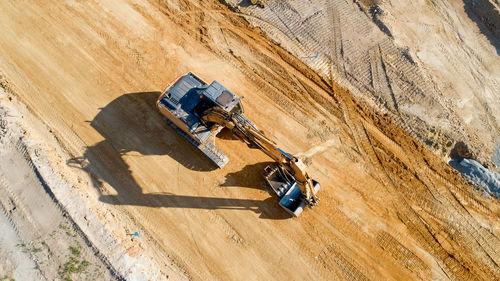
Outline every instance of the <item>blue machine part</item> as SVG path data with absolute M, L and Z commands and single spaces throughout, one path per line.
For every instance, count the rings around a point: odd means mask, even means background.
M 175 83 L 172 87 L 167 90 L 168 95 L 169 93 L 169 98 L 178 101 L 192 89 L 195 88 L 204 88 L 208 86 L 207 84 L 193 74 L 192 73 L 188 73 L 188 74 L 184 76 Z
M 297 183 L 294 182 L 280 200 L 278 204 L 286 210 L 286 211 L 292 215 L 297 217 L 303 210 L 305 206 L 305 202 L 302 198 L 302 193 L 300 189 L 297 184 Z
M 276 149 L 288 158 L 290 159 L 294 158 L 289 154 L 285 152 L 279 148 Z
M 201 100 L 201 94 L 203 91 L 202 89 L 194 88 L 188 91 L 179 101 L 183 110 L 190 113 L 194 108 Z

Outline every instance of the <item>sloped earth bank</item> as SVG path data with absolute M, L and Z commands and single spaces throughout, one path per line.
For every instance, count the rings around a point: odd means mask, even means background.
M 86 244 L 85 236 L 74 227 L 74 222 L 66 217 L 66 214 L 43 188 L 47 186 L 38 169 L 33 163 L 26 147 L 23 143 L 23 135 L 20 128 L 15 129 L 13 125 L 7 126 L 7 113 L 4 108 L 0 107 L 0 121 L 3 125 L 0 140 L 0 221 L 1 234 L 0 241 L 0 278 L 8 280 L 53 280 L 67 278 L 111 280 L 112 268 L 106 269 L 106 260 L 100 261 L 94 250 Z
M 274 40 L 326 79 L 333 77 L 336 82 L 347 88 L 360 100 L 370 104 L 379 112 L 389 114 L 394 121 L 408 133 L 436 153 L 448 157 L 456 142 L 464 142 L 471 148 L 472 156 L 484 165 L 498 171 L 491 159 L 496 145 L 500 145 L 500 40 L 498 36 L 500 13 L 497 0 L 462 1 L 360 0 L 293 0 L 287 1 L 267 0 L 262 8 L 247 1 L 226 0 L 227 5 L 240 14 L 254 26 L 261 28 Z
M 48 152 L 53 156 L 61 157 L 65 154 L 58 145 L 57 141 L 44 124 L 30 113 L 24 105 L 18 103 L 15 97 L 7 94 L 0 87 L 0 227 L 1 231 L 0 244 L 0 280 L 166 280 L 166 275 L 152 259 L 139 254 L 143 242 L 130 234 L 128 241 L 119 241 L 107 232 L 106 228 L 89 209 L 76 190 L 57 172 L 53 170 L 46 157 Z M 169 274 L 179 281 L 184 274 L 169 269 Z
M 48 151 L 49 161 L 81 195 L 83 200 L 125 249 L 130 249 L 128 233 L 139 231 L 142 246 L 134 248 L 135 253 L 154 259 L 163 273 L 173 279 L 180 278 L 179 271 L 194 280 L 361 280 L 405 280 L 414 279 L 493 280 L 500 278 L 500 204 L 475 192 L 457 172 L 398 126 L 388 114 L 377 114 L 334 81 L 323 79 L 293 56 L 270 42 L 262 32 L 252 27 L 217 1 L 152 1 L 82 2 L 68 1 L 43 3 L 1 2 L 0 66 L 3 72 L 2 85 L 44 122 L 66 152 Z M 310 174 L 322 183 L 319 206 L 294 219 L 288 218 L 264 186 L 259 175 L 270 159 L 223 134 L 215 142 L 231 158 L 225 169 L 217 170 L 162 121 L 153 104 L 163 87 L 178 76 L 191 70 L 209 82 L 215 79 L 245 98 L 246 115 L 278 142 L 283 150 L 311 159 Z

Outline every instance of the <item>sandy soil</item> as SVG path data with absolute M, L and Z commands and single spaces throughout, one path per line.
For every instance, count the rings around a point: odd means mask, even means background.
M 23 139 L 26 132 L 19 125 L 14 123 L 12 119 L 19 119 L 19 112 L 12 112 L 3 107 L 5 92 L 0 88 L 0 220 L 1 235 L 0 240 L 0 280 L 61 280 L 65 278 L 80 280 L 114 280 L 113 276 L 114 272 L 105 259 L 100 259 L 96 249 L 90 243 L 65 210 L 55 201 L 51 192 L 38 169 L 33 162 Z
M 69 172 L 55 171 L 46 156 L 69 159 L 49 129 L 37 118 L 33 116 L 23 104 L 0 88 L 0 211 L 1 235 L 0 242 L 0 280 L 167 280 L 170 276 L 177 280 L 186 280 L 185 275 L 180 271 L 173 268 L 173 263 L 166 258 L 161 261 L 164 266 L 160 267 L 151 257 L 142 255 L 143 241 L 142 235 L 133 236 L 137 228 L 126 226 L 134 224 L 126 223 L 122 226 L 125 231 L 125 238 L 119 239 L 109 233 L 96 215 L 88 208 L 89 204 L 80 195 L 64 178 L 68 175 L 78 176 Z
M 464 134 L 461 139 L 473 144 L 477 154 L 481 158 L 490 160 L 494 150 L 500 143 L 500 39 L 498 31 L 500 27 L 500 10 L 495 0 L 465 1 L 452 2 L 438 1 L 431 3 L 426 3 L 415 1 L 385 1 L 381 6 L 385 12 L 381 18 L 390 28 L 393 32 L 396 44 L 409 48 L 422 69 L 431 77 L 443 101 L 449 101 L 447 105 L 458 118 L 461 126 L 469 129 L 471 135 Z M 419 10 L 420 17 L 410 11 Z
M 474 157 L 485 165 L 495 169 L 492 159 L 495 147 L 500 144 L 500 95 L 500 66 L 498 27 L 500 23 L 500 11 L 495 0 L 465 1 L 385 1 L 377 0 L 331 1 L 293 0 L 287 1 L 267 0 L 264 8 L 252 5 L 247 1 L 227 0 L 228 5 L 253 25 L 263 29 L 271 38 L 327 79 L 333 77 L 336 82 L 349 89 L 359 100 L 370 104 L 380 112 L 389 114 L 407 133 L 424 143 L 430 149 L 446 158 L 456 143 L 462 141 L 469 145 Z
M 62 2 L 25 3 L 17 1 L 0 3 L 0 23 L 3 33 L 0 42 L 0 67 L 2 71 L 2 86 L 44 121 L 69 156 L 53 151 L 48 160 L 80 193 L 89 207 L 127 250 L 127 232 L 139 230 L 143 241 L 138 253 L 155 259 L 164 274 L 176 279 L 178 270 L 192 280 L 268 280 L 273 279 L 306 280 L 404 280 L 415 279 L 492 280 L 500 278 L 500 204 L 477 193 L 449 166 L 406 133 L 387 115 L 376 114 L 371 108 L 357 101 L 350 92 L 321 77 L 287 52 L 273 44 L 257 29 L 253 28 L 217 1 L 159 1 L 124 0 L 119 2 L 67 1 Z M 166 84 L 187 71 L 192 71 L 209 82 L 215 79 L 244 98 L 246 115 L 280 143 L 283 149 L 311 158 L 310 174 L 321 182 L 320 205 L 295 219 L 288 218 L 260 181 L 260 172 L 269 160 L 264 154 L 250 150 L 243 144 L 228 137 L 217 138 L 217 146 L 229 156 L 230 162 L 223 170 L 217 170 L 163 122 L 152 104 Z
M 16 280 L 54 280 L 66 278 L 75 278 L 81 280 L 112 280 L 111 274 L 106 267 L 98 258 L 92 248 L 88 247 L 85 242 L 73 228 L 72 222 L 64 217 L 62 213 L 44 190 L 22 153 L 15 146 L 9 147 L 3 144 L 0 153 L 2 161 L 0 167 L 0 180 L 2 196 L 0 222 L 2 233 L 0 244 L 0 252 L 2 257 L 0 261 L 0 277 L 10 277 Z

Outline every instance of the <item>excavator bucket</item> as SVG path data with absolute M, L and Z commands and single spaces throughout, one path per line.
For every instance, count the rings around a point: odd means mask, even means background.
M 298 217 L 302 212 L 307 204 L 303 197 L 302 193 L 297 183 L 293 178 L 283 172 L 277 164 L 271 164 L 265 168 L 264 173 L 264 178 L 268 184 L 274 192 L 280 198 L 279 205 L 287 212 L 294 217 Z M 320 184 L 313 180 L 314 188 L 314 193 L 318 192 L 320 188 Z

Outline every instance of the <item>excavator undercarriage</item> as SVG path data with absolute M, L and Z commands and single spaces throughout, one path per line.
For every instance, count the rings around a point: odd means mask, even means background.
M 156 103 L 158 109 L 166 118 L 167 123 L 220 168 L 224 167 L 230 159 L 210 142 L 210 136 L 214 136 L 224 128 L 229 129 L 234 136 L 246 144 L 250 148 L 259 149 L 276 162 L 265 168 L 263 175 L 266 182 L 280 199 L 279 204 L 292 216 L 299 216 L 306 205 L 310 207 L 316 206 L 319 200 L 316 195 L 321 186 L 318 182 L 310 178 L 302 161 L 278 148 L 275 142 L 271 140 L 251 121 L 243 115 L 243 108 L 239 98 L 215 80 L 209 85 L 190 72 L 180 77 L 161 94 Z

